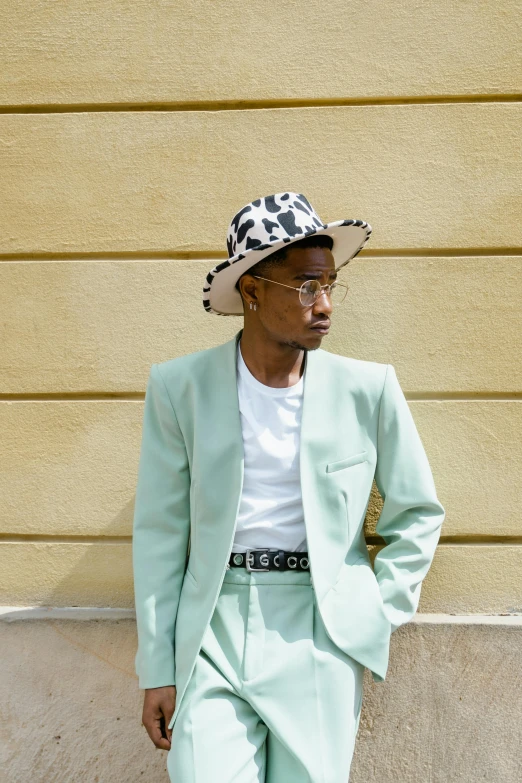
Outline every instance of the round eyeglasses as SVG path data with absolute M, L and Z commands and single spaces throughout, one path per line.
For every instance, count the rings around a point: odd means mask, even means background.
M 344 300 L 348 291 L 348 287 L 344 284 L 336 281 L 331 284 L 321 286 L 318 280 L 309 280 L 304 282 L 299 288 L 291 286 L 257 275 L 253 275 L 254 277 L 278 284 L 292 289 L 298 291 L 301 304 L 306 307 L 313 305 L 323 291 L 328 296 L 333 304 L 341 304 Z

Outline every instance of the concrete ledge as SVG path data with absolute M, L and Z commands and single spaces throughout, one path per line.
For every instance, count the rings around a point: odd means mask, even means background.
M 522 705 L 522 615 L 458 615 L 421 613 L 392 635 L 389 668 L 385 682 L 373 683 L 369 671 L 365 670 L 363 708 L 349 783 L 449 783 L 453 781 L 495 783 L 518 783 L 522 778 L 520 750 Z M 141 723 L 142 695 L 133 667 L 137 643 L 134 610 L 97 607 L 63 607 L 1 606 L 0 621 L 2 741 L 0 745 L 0 765 L 6 780 L 26 783 L 86 783 L 124 780 L 128 783 L 167 783 L 166 751 L 157 752 Z

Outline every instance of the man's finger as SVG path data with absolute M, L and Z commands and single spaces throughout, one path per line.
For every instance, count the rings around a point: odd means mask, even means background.
M 170 750 L 170 739 L 165 738 L 162 733 L 162 723 L 164 719 L 161 713 L 150 717 L 145 715 L 142 721 L 150 738 L 155 746 L 160 749 Z M 165 727 L 167 724 L 165 721 Z

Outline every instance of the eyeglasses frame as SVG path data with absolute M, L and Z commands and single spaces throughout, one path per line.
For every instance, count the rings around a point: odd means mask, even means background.
M 322 294 L 327 294 L 330 299 L 331 290 L 333 286 L 340 286 L 345 289 L 345 295 L 340 303 L 344 302 L 348 288 L 344 283 L 341 283 L 336 280 L 331 284 L 326 284 L 320 287 L 320 290 L 313 302 L 309 305 L 304 305 L 301 299 L 302 287 L 311 281 L 304 281 L 300 287 L 295 287 L 284 284 L 274 280 L 257 275 L 253 275 L 253 277 L 275 283 L 299 292 L 299 298 L 300 302 L 303 307 L 312 307 Z

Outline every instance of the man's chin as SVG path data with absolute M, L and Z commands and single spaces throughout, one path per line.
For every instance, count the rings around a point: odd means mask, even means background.
M 321 340 L 323 336 L 319 335 L 315 338 L 320 337 L 320 338 L 315 345 L 308 345 L 300 342 L 296 340 L 288 340 L 287 343 L 290 346 L 299 350 L 302 350 L 306 352 L 316 350 L 321 347 Z

